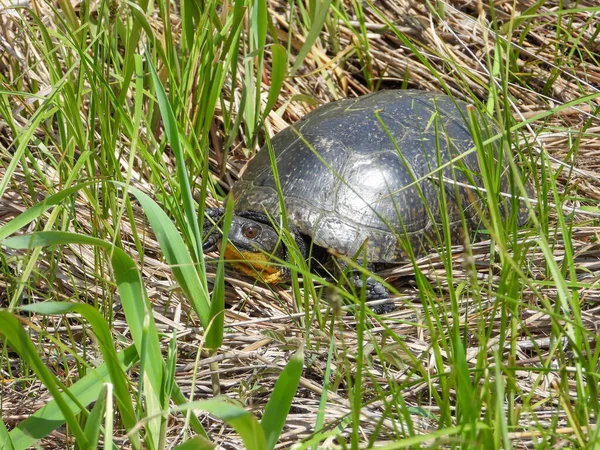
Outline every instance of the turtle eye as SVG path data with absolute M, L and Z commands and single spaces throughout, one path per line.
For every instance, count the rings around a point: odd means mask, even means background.
M 249 239 L 253 239 L 256 238 L 259 232 L 259 228 L 256 225 L 250 224 L 244 226 L 242 230 L 244 235 Z

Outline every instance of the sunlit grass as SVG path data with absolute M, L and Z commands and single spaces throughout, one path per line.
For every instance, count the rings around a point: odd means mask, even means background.
M 183 0 L 176 8 L 168 2 L 126 4 L 39 4 L 39 10 L 17 7 L 4 9 L 11 52 L 0 53 L 0 194 L 1 198 L 0 322 L 3 419 L 0 423 L 0 448 L 27 448 L 66 424 L 66 438 L 55 445 L 94 448 L 102 442 L 121 448 L 168 448 L 188 442 L 201 447 L 230 438 L 250 448 L 271 448 L 278 442 L 317 448 L 327 440 L 353 448 L 389 443 L 389 448 L 519 448 L 523 446 L 593 448 L 598 445 L 598 337 L 593 327 L 596 270 L 581 261 L 593 257 L 599 204 L 584 186 L 595 184 L 572 167 L 559 165 L 547 136 L 564 135 L 565 162 L 589 159 L 589 142 L 598 137 L 597 19 L 600 9 L 541 1 L 525 10 L 461 9 L 441 1 L 426 3 L 418 14 L 399 1 L 393 12 L 371 2 L 308 1 L 283 4 L 244 1 L 199 3 Z M 200 252 L 204 209 L 224 200 L 246 157 L 257 150 L 269 134 L 317 102 L 380 88 L 432 88 L 467 101 L 499 124 L 501 154 L 513 173 L 512 193 L 531 198 L 528 223 L 520 232 L 514 212 L 508 221 L 499 213 L 498 168 L 483 139 L 474 139 L 486 191 L 482 196 L 488 246 L 470 242 L 454 254 L 447 241 L 431 259 L 409 261 L 396 273 L 409 279 L 407 287 L 389 278 L 400 312 L 381 318 L 364 306 L 364 292 L 353 292 L 343 282 L 313 274 L 295 255 L 292 288 L 252 286 Z M 28 420 L 15 419 L 14 397 L 23 388 L 42 388 L 54 397 L 39 397 L 45 408 L 25 410 Z M 218 435 L 191 408 L 208 411 L 234 428 Z M 241 297 L 255 319 L 264 313 L 265 322 L 236 329 Z M 256 383 L 247 395 L 228 364 L 231 357 L 249 384 Z M 179 364 L 192 352 L 192 392 Z M 242 372 L 247 355 L 260 359 L 261 367 Z M 302 419 L 308 431 L 282 437 Z M 186 427 L 167 418 L 187 416 Z M 449 236 L 448 224 L 443 222 L 439 236 Z M 592 215 L 573 214 L 574 204 Z M 284 233 L 283 240 L 292 248 L 293 239 Z M 349 317 L 341 304 L 353 304 Z M 220 391 L 231 400 L 213 399 Z

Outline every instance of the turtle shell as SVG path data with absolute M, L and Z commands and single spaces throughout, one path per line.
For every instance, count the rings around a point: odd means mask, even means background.
M 479 221 L 476 205 L 483 193 L 463 185 L 482 185 L 478 160 L 475 152 L 467 152 L 475 147 L 465 103 L 445 95 L 413 90 L 391 90 L 330 103 L 318 108 L 272 138 L 271 143 L 288 220 L 302 233 L 311 237 L 315 244 L 352 257 L 362 248 L 366 248 L 368 261 L 390 263 L 405 259 L 408 244 L 418 256 L 425 252 L 441 233 L 442 213 L 449 217 L 452 241 L 461 241 L 462 215 L 469 229 L 476 227 Z M 248 164 L 245 171 L 232 190 L 236 210 L 264 211 L 278 218 L 280 203 L 268 148 L 263 147 Z M 498 132 L 479 119 L 479 128 L 484 138 Z M 446 211 L 441 211 L 441 188 L 446 196 Z M 502 183 L 503 192 L 509 191 L 506 178 Z

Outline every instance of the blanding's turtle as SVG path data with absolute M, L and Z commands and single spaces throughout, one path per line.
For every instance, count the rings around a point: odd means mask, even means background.
M 465 226 L 471 231 L 478 226 L 482 192 L 467 185 L 483 186 L 477 154 L 467 151 L 475 147 L 466 103 L 457 101 L 446 95 L 413 90 L 390 90 L 330 103 L 318 108 L 272 138 L 271 143 L 290 230 L 305 257 L 311 240 L 314 245 L 362 261 L 364 256 L 374 267 L 406 260 L 409 252 L 419 257 L 440 240 L 442 215 L 448 216 L 452 242 L 462 242 L 461 231 Z M 289 280 L 289 269 L 268 263 L 270 255 L 287 261 L 287 251 L 274 224 L 279 224 L 280 200 L 268 148 L 263 148 L 248 164 L 244 173 L 232 189 L 235 209 L 225 253 L 226 259 L 238 260 L 232 264 L 238 270 L 271 283 Z M 223 208 L 208 209 L 204 225 L 205 235 L 204 251 L 216 250 L 221 238 L 213 223 L 223 216 Z M 366 289 L 368 300 L 386 298 L 389 292 L 379 283 L 368 277 Z M 484 140 L 498 132 L 477 115 L 478 131 Z M 500 212 L 506 216 L 510 210 L 511 200 L 507 199 L 500 204 Z M 503 193 L 511 190 L 506 172 L 500 184 Z M 518 214 L 519 225 L 526 219 L 526 211 Z M 355 273 L 354 284 L 361 286 L 361 276 Z M 442 202 L 440 189 L 444 190 L 446 201 Z M 489 150 L 497 154 L 497 145 Z

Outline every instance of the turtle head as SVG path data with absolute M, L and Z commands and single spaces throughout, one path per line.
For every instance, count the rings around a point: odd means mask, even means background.
M 211 230 L 205 237 L 203 251 L 211 251 L 219 249 L 235 270 L 255 278 L 260 278 L 268 283 L 276 283 L 288 281 L 292 275 L 290 269 L 273 263 L 279 260 L 290 262 L 289 252 L 282 239 L 280 234 L 266 214 L 261 212 L 251 211 L 236 212 L 232 217 L 227 243 L 223 246 L 220 231 L 212 226 L 211 219 L 216 223 L 223 217 L 224 211 L 220 208 L 207 210 L 207 214 L 210 219 L 205 219 L 204 230 Z M 303 236 L 295 229 L 290 226 L 290 231 L 303 257 L 307 258 L 307 244 Z

